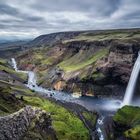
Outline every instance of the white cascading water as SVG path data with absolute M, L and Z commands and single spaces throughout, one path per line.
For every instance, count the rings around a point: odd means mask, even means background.
M 15 71 L 25 73 L 29 74 L 28 75 L 28 84 L 25 85 L 30 89 L 40 93 L 44 93 L 48 96 L 52 96 L 52 94 L 54 98 L 58 100 L 60 100 L 60 99 L 65 101 L 74 99 L 75 98 L 67 94 L 66 96 L 65 94 L 61 92 L 61 93 L 58 91 L 48 90 L 42 87 L 37 85 L 37 78 L 36 74 L 32 71 L 23 71 L 18 69 L 16 61 L 14 58 L 11 58 L 13 69 L 14 67 Z
M 104 117 L 103 116 L 99 117 L 99 119 L 97 121 L 97 131 L 99 136 L 99 140 L 104 140 L 105 139 L 102 131 L 102 125 L 104 124 L 103 120 L 104 122 Z
M 133 95 L 136 85 L 137 80 L 139 75 L 140 67 L 140 52 L 139 55 L 134 65 L 130 78 L 126 91 L 123 102 L 122 106 L 126 105 L 130 105 L 132 101 Z
M 31 71 L 29 71 L 28 74 L 29 78 L 28 76 L 28 85 L 31 86 L 35 86 L 36 87 L 37 86 L 37 82 L 35 73 Z
M 40 92 L 45 93 L 49 95 L 53 92 L 47 90 L 47 89 L 40 87 L 37 85 L 37 78 L 35 73 L 31 71 L 26 71 L 18 70 L 17 65 L 17 64 L 14 58 L 10 59 L 12 60 L 12 65 L 15 70 L 15 71 L 25 73 L 29 74 L 28 75 L 28 84 L 26 86 L 32 90 L 37 91 L 35 92 Z
M 15 71 L 25 73 L 29 74 L 28 73 L 28 71 L 25 71 L 19 70 L 18 71 L 17 64 L 14 58 L 11 58 L 12 64 L 13 67 Z
M 14 58 L 11 58 L 12 62 L 12 65 L 15 71 L 18 71 L 17 66 L 17 64 Z
M 28 75 L 28 84 L 25 85 L 30 89 L 35 91 L 39 93 L 43 93 L 47 95 L 47 96 L 51 96 L 50 95 L 57 100 L 72 102 L 74 102 L 74 99 L 79 97 L 75 96 L 73 97 L 70 95 L 66 94 L 62 92 L 52 90 L 48 90 L 42 87 L 37 85 L 37 78 L 36 74 L 32 71 L 23 71 L 18 69 L 17 66 L 16 60 L 14 58 L 10 59 L 12 60 L 12 65 L 15 70 L 15 71 L 25 73 L 29 74 Z M 104 117 L 102 116 L 98 118 L 97 123 L 97 131 L 99 136 L 99 140 L 104 140 L 105 138 L 102 130 L 104 121 Z M 113 110 L 118 108 L 118 106 L 116 106 L 116 103 L 118 103 L 118 100 L 117 102 L 113 101 L 110 101 L 112 107 L 113 105 Z M 107 104 L 102 106 L 103 109 L 103 106 L 104 106 L 106 110 L 111 109 L 110 107 L 109 109 L 110 104 Z M 79 103 L 77 99 L 76 101 L 75 99 L 76 103 L 78 103 L 83 106 L 83 105 L 85 102 L 86 101 L 82 102 L 82 100 L 78 100 L 80 101 Z M 86 109 L 89 109 L 89 105 L 88 108 Z M 92 106 L 93 108 L 93 105 Z

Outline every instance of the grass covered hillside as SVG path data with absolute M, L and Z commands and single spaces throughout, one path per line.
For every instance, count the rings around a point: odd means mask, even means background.
M 54 130 L 54 135 L 56 135 L 57 139 L 60 140 L 75 140 L 79 139 L 84 140 L 90 140 L 89 131 L 85 126 L 81 119 L 80 121 L 78 116 L 71 111 L 66 109 L 65 110 L 65 106 L 63 106 L 47 99 L 30 90 L 24 86 L 24 83 L 27 79 L 26 75 L 23 75 L 14 71 L 9 64 L 10 64 L 10 60 L 9 63 L 7 60 L 1 59 L 0 62 L 0 112 L 0 116 L 6 116 L 16 112 L 26 106 L 36 107 L 41 109 L 42 110 L 43 110 L 50 115 L 52 123 L 52 127 Z M 45 140 L 46 135 L 43 130 L 41 132 L 39 125 L 37 128 L 38 123 L 44 123 L 39 121 L 41 120 L 34 119 L 32 123 L 28 127 L 28 131 L 23 135 L 25 136 L 21 139 L 38 139 Z M 96 113 L 91 113 L 85 110 L 82 115 L 88 120 L 92 119 L 93 121 L 93 125 L 95 128 L 96 118 Z M 6 133 L 8 132 L 7 128 L 5 129 Z M 47 124 L 43 124 L 41 125 L 45 125 Z M 1 133 L 0 136 L 2 136 Z M 51 136 L 50 139 L 52 139 Z
M 48 45 L 50 35 L 46 35 L 38 37 L 33 41 L 43 40 L 43 45 L 33 47 L 29 50 L 20 53 L 17 57 L 18 65 L 20 69 L 35 70 L 38 76 L 38 84 L 50 88 L 54 88 L 58 90 L 63 90 L 67 92 L 77 92 L 81 94 L 97 95 L 99 94 L 101 95 L 116 94 L 120 92 L 119 90 L 115 93 L 111 87 L 123 85 L 122 87 L 118 87 L 117 89 L 122 89 L 127 83 L 135 60 L 136 60 L 140 46 L 140 29 L 131 29 L 129 30 L 120 30 L 98 31 L 87 31 L 76 34 L 68 38 L 63 37 L 52 45 Z M 67 36 L 70 32 L 62 33 Z M 45 46 L 45 40 L 48 36 L 48 39 Z M 57 37 L 59 38 L 59 33 L 57 33 Z M 88 83 L 85 88 L 85 82 Z M 51 37 L 50 41 L 51 43 L 52 39 Z
M 94 33 L 95 32 L 88 32 L 82 33 L 74 38 L 75 39 L 65 40 L 64 43 L 65 43 L 73 41 L 79 41 L 83 40 L 89 42 L 98 40 L 99 41 L 114 39 L 120 39 L 122 40 L 127 39 L 125 40 L 134 39 L 139 39 L 140 37 L 140 30 L 138 29 L 133 29 L 131 30 L 114 30 L 102 31 L 98 31 Z
M 10 76 L 11 77 L 16 77 L 16 75 L 18 79 L 19 77 L 21 81 L 26 81 L 27 79 L 27 75 L 22 73 L 16 72 L 14 71 L 16 70 L 13 70 L 10 64 L 10 60 L 8 63 L 8 60 L 2 59 L 0 59 L 0 69 L 1 73 L 4 73 Z

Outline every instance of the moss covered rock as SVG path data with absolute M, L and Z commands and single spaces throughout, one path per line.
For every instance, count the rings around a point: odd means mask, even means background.
M 122 136 L 128 139 L 129 140 L 140 140 L 140 107 L 126 106 L 118 110 L 114 117 L 113 118 L 115 125 L 114 127 L 115 133 L 116 138 L 118 136 Z

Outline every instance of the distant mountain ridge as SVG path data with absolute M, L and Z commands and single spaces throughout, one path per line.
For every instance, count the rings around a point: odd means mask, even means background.
M 138 28 L 133 28 L 135 29 L 131 28 L 133 29 L 119 29 L 103 30 L 91 30 L 77 31 L 73 31 L 59 32 L 47 34 L 41 35 L 37 37 L 31 41 L 26 44 L 28 46 L 40 46 L 44 45 L 48 46 L 47 45 L 51 46 L 57 43 L 61 43 L 62 41 L 63 39 L 63 41 L 68 39 L 72 39 L 77 37 L 82 34 L 83 35 L 89 34 L 90 37 L 91 33 L 93 35 L 102 34 L 100 33 L 104 33 L 108 32 L 106 33 L 122 32 L 127 32 L 125 33 L 132 31 L 132 32 L 137 31 L 135 32 L 140 31 L 140 29 Z
M 127 39 L 128 40 L 132 38 L 134 38 L 139 39 L 140 29 L 140 28 L 134 28 L 130 29 L 124 29 L 98 30 L 77 31 L 60 32 L 41 35 L 32 40 L 25 40 L 9 42 L 9 41 L 5 43 L 0 43 L 0 53 L 1 57 L 6 58 L 11 58 L 11 56 L 15 55 L 19 52 L 23 52 L 22 51 L 37 47 L 47 47 L 52 46 L 73 42 L 79 41 L 80 42 L 84 41 L 87 42 L 91 42 L 107 41 Z
M 6 47 L 15 46 L 23 45 L 27 44 L 27 42 L 31 41 L 29 40 L 21 40 L 19 41 L 11 41 L 3 42 L 1 43 L 0 41 L 0 48 Z
M 41 35 L 37 37 L 33 40 L 28 43 L 27 44 L 27 45 L 32 46 L 46 45 L 50 45 L 48 46 L 55 44 L 55 43 L 59 43 L 63 40 L 67 39 L 71 39 L 74 38 L 74 37 L 79 35 L 80 34 L 86 32 L 84 31 L 78 31 L 72 32 L 73 31 L 69 32 L 62 32 L 54 33 L 43 35 Z

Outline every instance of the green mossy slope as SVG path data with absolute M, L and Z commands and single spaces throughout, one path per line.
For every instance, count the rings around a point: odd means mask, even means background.
M 118 111 L 114 117 L 113 118 L 114 121 L 118 124 L 125 127 L 126 129 L 123 133 L 122 131 L 122 135 L 123 135 L 128 138 L 132 140 L 140 140 L 140 108 L 138 107 L 126 106 L 122 108 L 118 110 Z
M 53 126 L 56 132 L 56 134 L 59 140 L 78 140 L 76 139 L 84 140 L 88 140 L 89 138 L 89 133 L 85 127 L 81 120 L 80 120 L 74 115 L 68 111 L 64 108 L 60 106 L 45 99 L 37 97 L 30 97 L 24 96 L 25 104 L 28 104 L 33 106 L 37 106 L 44 110 L 45 110 L 51 114 Z
M 17 73 L 9 66 L 7 61 L 5 60 L 0 59 L 0 68 L 1 74 L 5 74 L 10 79 L 8 80 L 6 79 L 1 77 L 0 80 L 0 116 L 5 116 L 17 111 L 27 105 L 38 107 L 46 111 L 46 112 L 50 112 L 52 120 L 53 127 L 56 132 L 57 138 L 60 140 L 78 140 L 76 139 L 85 140 L 89 140 L 89 132 L 85 127 L 83 123 L 78 117 L 71 113 L 63 107 L 47 100 L 37 96 L 37 93 L 33 92 L 25 87 L 23 83 L 17 80 L 19 75 L 19 73 Z M 40 136 L 36 133 L 33 132 L 35 131 L 31 129 L 30 128 L 29 133 L 33 138 L 34 136 L 32 135 L 35 135 L 35 137 Z M 12 76 L 13 74 L 16 75 L 16 78 Z
M 26 81 L 27 79 L 27 74 L 22 73 L 18 72 L 15 71 L 10 65 L 6 59 L 1 59 L 0 57 L 0 71 L 2 71 L 6 73 L 7 73 L 12 76 L 16 76 L 20 78 L 21 80 Z
M 85 57 L 85 59 L 81 62 L 78 63 L 78 61 L 82 58 L 79 58 L 84 56 L 81 56 L 83 55 L 79 53 L 75 55 L 69 59 L 68 59 L 65 61 L 63 61 L 59 64 L 60 68 L 64 70 L 65 71 L 74 71 L 79 70 L 89 65 L 93 64 L 98 60 L 104 57 L 108 54 L 109 49 L 107 48 L 103 49 L 102 49 L 97 52 L 94 54 L 93 54 L 89 57 L 90 56 Z M 86 53 L 83 54 L 84 55 L 86 55 Z M 78 55 L 80 56 L 77 56 Z

